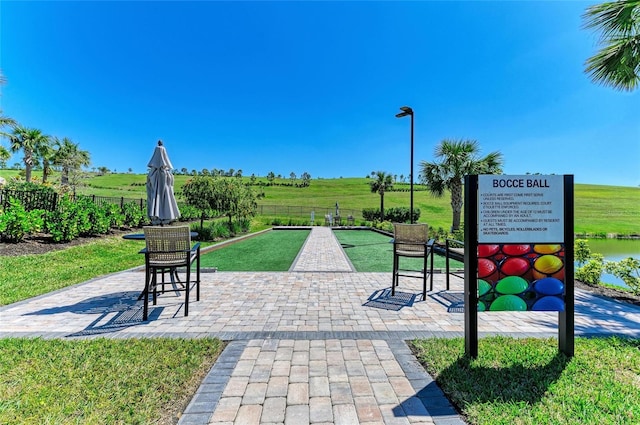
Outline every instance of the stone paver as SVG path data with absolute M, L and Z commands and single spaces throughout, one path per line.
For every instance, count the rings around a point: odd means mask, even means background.
M 462 280 L 453 279 L 451 291 L 444 291 L 444 274 L 435 274 L 434 290 L 422 301 L 419 279 L 402 279 L 394 299 L 389 295 L 390 273 L 355 273 L 336 239 L 328 228 L 314 227 L 290 273 L 235 272 L 202 273 L 201 301 L 190 303 L 190 316 L 183 317 L 183 296 L 170 293 L 159 296 L 157 306 L 150 306 L 149 321 L 142 322 L 142 305 L 136 298 L 145 278 L 143 271 L 133 270 L 101 277 L 73 287 L 0 308 L 0 337 L 86 338 L 96 336 L 119 338 L 142 337 L 192 337 L 215 336 L 230 342 L 205 378 L 180 420 L 180 424 L 301 424 L 310 423 L 415 424 L 463 424 L 461 420 L 435 383 L 418 362 L 404 341 L 418 337 L 448 337 L 464 335 L 464 317 L 462 313 Z M 576 335 L 623 335 L 640 337 L 640 308 L 597 297 L 576 289 Z M 558 331 L 557 313 L 496 313 L 479 313 L 478 319 L 480 335 L 497 334 L 539 336 L 556 336 Z

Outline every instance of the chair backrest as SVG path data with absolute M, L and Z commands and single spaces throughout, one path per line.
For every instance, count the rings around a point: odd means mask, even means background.
M 175 263 L 188 262 L 191 246 L 190 226 L 146 226 L 144 228 L 146 247 L 149 257 L 150 263 Z
M 394 243 L 396 250 L 409 251 L 424 251 L 424 245 L 419 245 L 428 243 L 428 225 L 423 223 L 415 224 L 408 224 L 394 223 Z

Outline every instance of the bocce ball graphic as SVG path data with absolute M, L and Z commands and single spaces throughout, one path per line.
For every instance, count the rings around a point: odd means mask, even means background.
M 553 277 L 560 280 L 564 280 L 564 264 L 562 259 L 555 255 L 545 254 L 534 260 L 533 267 L 533 277 L 536 279 L 542 279 L 546 277 Z
M 480 244 L 482 245 L 478 245 L 477 250 L 479 259 L 480 258 L 485 258 L 493 256 L 499 252 L 500 248 L 500 246 L 496 244 Z
M 511 276 L 521 276 L 528 272 L 530 268 L 530 263 L 528 259 L 520 257 L 508 257 L 500 264 L 500 271 L 502 275 Z
M 496 263 L 492 260 L 487 258 L 479 258 L 478 261 L 478 278 L 482 278 L 494 283 L 498 275 L 497 271 L 497 267 Z
M 530 245 L 520 244 L 507 244 L 502 247 L 502 251 L 505 255 L 510 257 L 521 256 L 528 254 L 531 250 Z
M 537 244 L 533 246 L 533 250 L 537 253 L 542 254 L 554 254 L 562 250 L 562 246 L 558 244 Z

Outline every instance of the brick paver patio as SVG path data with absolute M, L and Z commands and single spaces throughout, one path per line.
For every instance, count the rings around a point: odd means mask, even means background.
M 144 283 L 144 271 L 131 270 L 102 277 L 59 291 L 0 308 L 0 337 L 86 338 L 91 337 L 191 337 L 214 336 L 231 341 L 204 381 L 180 420 L 180 424 L 303 424 L 308 423 L 365 424 L 464 423 L 411 353 L 405 341 L 416 337 L 463 336 L 462 281 L 454 278 L 451 291 L 444 291 L 444 274 L 436 274 L 433 291 L 422 301 L 419 279 L 402 279 L 395 298 L 389 295 L 391 273 L 356 273 L 329 229 L 317 227 L 313 230 L 290 272 L 229 272 L 203 273 L 201 301 L 190 303 L 190 316 L 183 317 L 183 296 L 168 293 L 158 297 L 158 306 L 150 306 L 149 321 L 142 322 L 142 305 L 136 298 Z M 576 335 L 623 335 L 640 337 L 640 308 L 595 296 L 576 289 Z M 557 336 L 557 313 L 479 313 L 479 331 L 481 335 L 500 334 L 519 336 Z

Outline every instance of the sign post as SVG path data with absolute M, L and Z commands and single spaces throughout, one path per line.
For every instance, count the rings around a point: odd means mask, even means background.
M 573 243 L 573 175 L 482 175 L 465 177 L 465 352 L 472 357 L 477 357 L 477 311 L 557 311 L 559 315 L 559 350 L 569 356 L 573 355 L 574 336 Z

